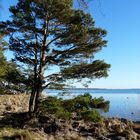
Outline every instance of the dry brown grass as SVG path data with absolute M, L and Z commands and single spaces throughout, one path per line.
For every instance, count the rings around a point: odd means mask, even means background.
M 6 113 L 9 112 L 15 113 L 16 112 L 27 112 L 28 110 L 29 102 L 29 98 L 30 96 L 25 94 L 21 94 L 19 95 L 0 95 L 0 114 Z
M 21 129 L 8 128 L 4 128 L 0 130 L 0 140 L 10 139 L 25 140 L 46 140 L 46 135 L 39 131 L 37 132 L 27 130 Z

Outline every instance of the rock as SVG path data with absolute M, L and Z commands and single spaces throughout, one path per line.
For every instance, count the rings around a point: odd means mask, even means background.
M 48 138 L 48 140 L 55 140 L 54 136 L 52 135 L 51 134 Z
M 55 133 L 58 129 L 58 127 L 56 123 L 54 123 L 56 122 L 52 123 L 48 125 L 46 125 L 45 129 L 44 127 L 44 132 L 48 134 Z
M 85 139 L 88 140 L 96 140 L 96 139 L 90 136 L 89 136 Z
M 120 121 L 124 123 L 127 123 L 129 121 L 127 119 L 123 118 L 121 118 Z
M 139 135 L 140 133 L 140 128 L 134 128 L 134 130 L 133 128 L 134 132 L 138 133 Z
M 12 107 L 13 106 L 9 105 L 5 107 L 6 111 L 11 111 L 12 109 Z
M 48 116 L 39 116 L 39 123 L 47 123 L 50 119 Z
M 79 126 L 79 122 L 73 122 L 72 126 L 73 128 L 77 128 Z
M 124 137 L 119 136 L 113 139 L 114 140 L 128 140 Z
M 99 140 L 110 140 L 112 139 L 105 137 L 107 136 L 100 135 L 99 138 Z
M 131 140 L 138 140 L 138 134 L 136 133 L 132 130 L 130 131 L 129 132 L 128 139 Z
M 66 140 L 86 140 L 80 136 L 76 133 L 72 133 L 71 135 L 67 135 L 67 138 L 65 135 Z
M 121 133 L 117 135 L 123 137 L 124 137 L 129 140 L 138 140 L 137 137 L 138 139 L 138 134 L 136 133 L 132 130 L 126 130 Z
M 140 124 L 138 123 L 139 124 L 135 124 L 133 127 L 134 132 L 138 133 L 139 135 L 140 133 Z

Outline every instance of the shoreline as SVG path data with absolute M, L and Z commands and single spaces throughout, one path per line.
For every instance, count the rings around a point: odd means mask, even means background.
M 103 121 L 97 123 L 91 122 L 86 122 L 82 120 L 80 120 L 72 119 L 68 121 L 61 119 L 57 119 L 52 115 L 42 116 L 38 116 L 38 118 L 33 118 L 30 120 L 28 120 L 26 113 L 28 110 L 28 100 L 30 95 L 23 94 L 21 95 L 4 95 L 0 96 L 0 113 L 2 117 L 0 117 L 0 127 L 2 128 L 0 131 L 0 137 L 5 137 L 3 136 L 9 135 L 9 137 L 13 137 L 16 138 L 15 134 L 18 132 L 22 132 L 20 134 L 20 138 L 23 138 L 22 133 L 26 134 L 30 133 L 31 137 L 33 133 L 37 137 L 41 136 L 40 137 L 39 139 L 46 140 L 55 140 L 59 139 L 66 140 L 130 140 L 134 139 L 135 140 L 139 140 L 140 138 L 140 121 L 136 122 L 133 122 L 129 120 L 121 118 L 114 117 L 112 118 L 104 118 Z M 9 131 L 10 134 L 4 133 L 5 131 Z M 8 101 L 10 101 L 9 104 L 8 106 Z M 37 139 L 33 139 L 31 140 L 35 140 Z
M 12 94 L 8 95 L 0 95 L 0 114 L 7 113 L 24 112 L 28 112 L 29 102 L 30 94 L 15 94 L 11 95 Z M 131 121 L 135 123 L 140 123 L 140 119 L 138 120 L 134 120 L 128 119 L 124 117 L 113 116 L 109 116 L 105 115 L 107 116 L 102 115 L 103 117 L 107 119 L 108 118 L 116 118 L 120 119 L 121 118 Z M 45 100 L 46 97 L 48 97 L 48 95 L 42 94 L 42 100 Z

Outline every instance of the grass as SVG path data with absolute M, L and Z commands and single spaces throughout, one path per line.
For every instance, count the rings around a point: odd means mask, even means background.
M 1 129 L 0 130 L 0 140 L 46 140 L 45 135 L 40 132 L 36 132 L 22 129 L 8 128 L 3 128 Z
M 16 129 L 8 127 L 9 128 L 4 127 L 6 128 L 0 129 L 0 140 L 50 140 L 51 138 L 51 136 L 49 136 L 45 134 L 40 131 L 36 131 L 35 133 L 35 131 L 20 129 Z M 53 139 L 58 140 L 62 140 L 64 138 L 66 140 L 84 140 L 83 138 L 77 135 L 73 135 L 69 136 L 65 136 L 62 138 L 61 136 L 57 137 L 52 136 L 52 139 L 53 140 Z
M 28 110 L 28 104 L 30 96 L 30 95 L 23 94 L 13 95 L 1 95 L 0 93 L 0 114 L 2 114 L 6 112 L 13 112 L 11 113 L 18 112 L 27 112 Z

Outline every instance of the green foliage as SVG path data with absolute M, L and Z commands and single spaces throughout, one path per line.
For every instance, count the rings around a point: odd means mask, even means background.
M 54 114 L 57 118 L 69 119 L 71 115 L 67 110 L 66 112 L 63 106 L 62 107 L 63 101 L 62 99 L 57 99 L 57 97 L 52 97 L 51 96 L 47 97 L 47 100 L 46 100 L 42 102 L 41 101 L 40 107 L 39 109 L 42 114 L 46 113 L 46 112 L 50 114 Z
M 41 103 L 41 107 L 43 107 L 43 110 L 42 111 L 46 112 L 46 111 L 52 114 L 56 113 L 57 111 L 61 110 L 61 100 L 56 98 L 57 97 L 47 97 L 47 100 L 46 100 Z
M 109 101 L 105 101 L 103 97 L 98 97 L 100 98 L 96 98 L 92 99 L 90 103 L 91 107 L 97 108 L 101 108 L 106 112 L 110 111 L 109 110 L 109 106 L 110 102 Z
M 86 121 L 92 121 L 96 122 L 97 121 L 101 121 L 102 119 L 102 118 L 99 113 L 96 109 L 96 108 L 105 110 L 108 111 L 105 109 L 109 107 L 109 101 L 106 101 L 102 98 L 104 97 L 96 98 L 92 98 L 92 96 L 88 93 L 87 93 L 83 95 L 80 95 L 72 99 L 69 99 L 65 100 L 60 98 L 59 99 L 56 97 L 46 97 L 48 98 L 40 103 L 40 107 L 39 109 L 41 114 L 43 114 L 47 113 L 55 115 L 58 118 L 68 119 L 72 118 L 72 114 L 75 113 L 76 113 L 77 118 L 82 119 L 84 119 Z
M 76 97 L 73 99 L 65 100 L 63 104 L 65 106 L 66 110 L 71 111 L 78 111 L 83 109 L 83 106 L 86 110 L 90 110 L 92 108 L 100 108 L 107 112 L 109 108 L 109 101 L 105 101 L 103 97 L 97 98 L 92 98 L 92 96 L 88 93 L 83 94 L 85 95 L 80 95 Z
M 72 115 L 71 114 L 70 112 L 66 111 L 62 108 L 56 112 L 55 115 L 57 118 L 66 119 L 66 120 L 70 119 Z
M 34 71 L 34 75 L 36 75 L 36 79 L 41 81 L 41 86 L 43 80 L 48 82 L 48 87 L 53 88 L 51 87 L 57 88 L 61 81 L 62 85 L 67 83 L 65 81 L 69 79 L 96 78 L 106 77 L 108 76 L 107 72 L 111 65 L 105 63 L 104 61 L 96 60 L 94 58 L 94 54 L 101 50 L 106 45 L 107 41 L 103 39 L 106 36 L 107 32 L 103 29 L 95 27 L 95 22 L 90 15 L 85 13 L 81 10 L 77 10 L 73 9 L 72 4 L 72 0 L 39 0 L 41 1 L 33 0 L 26 0 L 24 1 L 18 1 L 17 5 L 10 8 L 10 11 L 12 15 L 12 20 L 5 22 L 0 22 L 0 32 L 9 32 L 10 36 L 9 45 L 10 49 L 14 52 L 16 60 L 26 64 L 30 65 L 32 70 Z M 46 71 L 51 67 L 57 65 L 60 70 L 57 74 L 53 74 L 49 75 L 43 79 L 38 79 L 41 77 L 39 71 L 43 71 L 47 67 Z
M 75 78 L 79 79 L 86 78 L 97 78 L 106 77 L 108 76 L 107 71 L 107 70 L 110 66 L 111 65 L 107 64 L 103 61 L 101 61 L 97 60 L 93 62 L 89 64 L 90 63 L 83 62 L 77 65 L 73 65 L 70 67 L 63 69 L 62 74 L 63 72 L 63 77 L 67 77 L 68 79 Z
M 96 109 L 93 109 L 89 110 L 83 110 L 81 113 L 81 115 L 85 121 L 87 121 L 98 122 L 102 120 L 102 118 L 98 111 L 94 110 Z
M 2 48 L 0 48 L 0 94 L 4 93 L 8 93 L 17 91 L 21 92 L 22 90 L 22 93 L 24 89 L 25 91 L 25 78 L 20 70 L 18 69 L 16 64 L 12 62 L 7 61 L 3 54 Z
M 40 95 L 44 88 L 54 88 L 63 87 L 69 82 L 65 82 L 70 79 L 81 80 L 87 77 L 90 81 L 94 78 L 108 77 L 108 70 L 110 67 L 110 65 L 100 60 L 96 60 L 94 57 L 96 53 L 106 46 L 107 42 L 104 38 L 107 34 L 106 30 L 99 28 L 95 27 L 95 22 L 91 16 L 83 11 L 72 7 L 72 0 L 18 0 L 17 5 L 10 7 L 10 10 L 12 19 L 10 20 L 0 22 L 0 33 L 8 35 L 9 42 L 9 46 L 10 50 L 14 52 L 15 60 L 19 62 L 29 66 L 33 73 L 32 78 L 31 86 L 32 92 L 30 103 L 30 109 L 35 105 L 36 111 L 38 104 Z M 49 75 L 47 71 L 57 66 L 58 67 L 58 71 Z M 45 72 L 48 75 L 44 76 Z
M 6 75 L 6 71 L 7 63 L 2 51 L 1 47 L 0 50 L 0 81 L 2 81 L 4 76 Z

